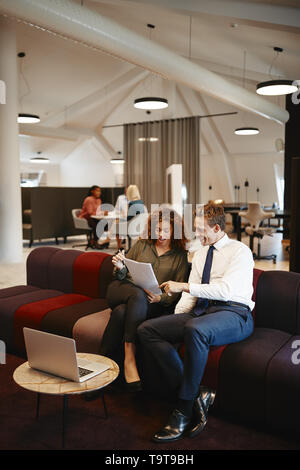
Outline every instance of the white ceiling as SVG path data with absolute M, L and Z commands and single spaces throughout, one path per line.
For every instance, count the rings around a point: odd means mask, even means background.
M 162 80 L 126 62 L 24 24 L 17 23 L 17 42 L 18 52 L 25 51 L 26 57 L 19 60 L 20 75 L 19 84 L 20 112 L 39 114 L 42 122 L 35 127 L 47 127 L 64 129 L 77 128 L 79 142 L 84 136 L 84 132 L 103 132 L 112 151 L 122 150 L 122 127 L 101 129 L 106 126 L 132 122 L 201 114 L 197 106 L 184 103 L 176 84 Z M 279 46 L 285 50 L 276 60 L 272 69 L 272 77 L 300 79 L 300 0 L 213 0 L 200 2 L 196 0 L 142 0 L 138 1 L 118 0 L 83 0 L 84 6 L 90 8 L 140 34 L 149 37 L 150 33 L 146 23 L 153 23 L 155 27 L 151 34 L 151 39 L 181 55 L 187 57 L 205 67 L 255 92 L 256 83 L 270 78 L 269 69 L 275 55 L 272 47 Z M 244 112 L 203 94 L 203 100 L 209 113 L 218 113 L 238 111 L 238 115 L 214 118 L 214 122 L 229 153 L 235 154 L 248 152 L 251 144 L 251 152 L 273 152 L 275 139 L 284 136 L 284 127 L 256 115 Z M 26 162 L 37 150 L 48 154 L 53 162 L 59 163 L 77 144 L 72 141 L 52 138 L 20 136 L 21 159 Z M 148 115 L 143 111 L 133 109 L 133 99 L 152 92 L 162 94 L 169 99 L 169 108 L 164 111 L 156 111 Z M 233 135 L 233 129 L 244 124 L 260 127 L 261 133 L 257 137 L 241 138 Z M 285 98 L 267 98 L 284 107 Z M 236 16 L 228 16 L 236 4 Z M 222 5 L 217 14 L 211 8 Z M 281 25 L 277 18 L 282 17 Z M 247 64 L 244 68 L 244 56 Z M 75 0 L 80 5 L 82 0 Z M 205 144 L 202 150 L 206 153 Z

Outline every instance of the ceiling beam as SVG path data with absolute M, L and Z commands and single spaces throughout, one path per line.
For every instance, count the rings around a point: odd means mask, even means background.
M 117 94 L 128 89 L 141 81 L 148 73 L 147 71 L 142 69 L 139 67 L 134 67 L 119 77 L 114 80 L 108 85 L 80 100 L 63 110 L 48 119 L 43 120 L 43 125 L 53 127 L 58 127 L 64 125 L 66 120 L 70 121 L 74 119 L 78 116 L 104 104 L 106 102 L 110 100 Z
M 105 52 L 155 73 L 165 78 L 187 86 L 202 93 L 207 94 L 241 109 L 246 110 L 283 124 L 289 119 L 289 113 L 284 109 L 254 93 L 237 85 L 202 67 L 191 62 L 168 49 L 102 15 L 83 6 L 79 6 L 68 0 L 53 2 L 49 0 L 0 0 L 0 9 L 4 14 L 12 16 L 32 25 L 58 35 Z M 62 116 L 64 120 L 65 109 Z
M 35 137 L 53 138 L 54 139 L 70 141 L 77 141 L 81 134 L 76 129 L 64 128 L 52 128 L 39 125 L 25 124 L 19 124 L 19 135 L 25 135 Z
M 257 26 L 262 25 L 269 28 L 295 32 L 300 32 L 300 8 L 292 7 L 281 5 L 275 5 L 269 3 L 233 0 L 185 0 L 184 2 L 181 0 L 132 0 L 139 3 L 151 4 L 170 9 L 175 10 L 186 15 L 190 15 L 203 14 L 235 19 L 246 24 L 253 24 Z
M 145 80 L 150 74 L 148 71 L 145 71 L 145 74 L 143 74 L 140 80 L 135 83 L 129 88 L 127 88 L 123 94 L 123 96 L 119 99 L 117 103 L 111 105 L 110 109 L 107 112 L 107 106 L 106 109 L 106 114 L 104 118 L 97 124 L 96 129 L 97 134 L 101 135 L 103 126 L 105 126 L 106 122 L 116 109 L 120 108 L 121 105 L 125 103 L 128 98 L 133 92 L 137 86 Z

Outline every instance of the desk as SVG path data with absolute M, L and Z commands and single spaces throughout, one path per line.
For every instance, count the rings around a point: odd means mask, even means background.
M 237 240 L 241 241 L 241 231 L 242 233 L 241 224 L 241 217 L 238 215 L 241 210 L 243 210 L 247 209 L 247 204 L 245 203 L 226 203 L 228 204 L 224 204 L 224 212 L 230 214 L 232 218 L 233 232 L 237 234 Z
M 270 228 L 270 219 L 273 218 L 278 219 L 278 227 L 276 231 L 278 233 L 283 233 L 283 230 L 279 228 L 280 226 L 280 220 L 287 219 L 290 217 L 290 213 L 287 211 L 273 209 L 267 210 L 264 211 L 267 212 L 272 212 L 274 213 L 274 217 L 267 218 L 264 220 L 268 220 L 268 225 Z M 237 214 L 239 214 L 240 210 L 228 210 L 230 211 L 226 211 L 232 215 L 234 230 L 235 231 L 237 235 L 237 240 L 241 241 L 241 234 L 243 230 L 242 231 L 241 224 L 241 217 Z
M 68 401 L 68 397 L 76 394 L 80 394 L 104 388 L 116 379 L 119 373 L 119 367 L 114 361 L 106 357 L 98 355 L 83 353 L 77 353 L 77 356 L 94 362 L 105 362 L 111 365 L 109 369 L 100 374 L 80 383 L 72 381 L 45 373 L 31 368 L 26 361 L 14 371 L 13 378 L 16 383 L 23 388 L 37 393 L 37 405 L 36 418 L 39 418 L 40 394 L 59 395 L 63 397 L 63 413 L 62 436 L 62 447 L 65 447 L 65 433 L 67 417 Z M 102 399 L 106 418 L 108 417 L 104 394 L 102 394 Z
M 95 215 L 90 217 L 101 223 L 101 230 L 99 230 L 97 223 L 97 234 L 100 238 L 105 231 L 109 231 L 109 239 L 113 236 L 120 236 L 121 238 L 125 238 L 127 234 L 127 218 L 121 218 L 117 213 L 113 212 L 109 212 L 108 215 Z
M 270 209 L 270 211 L 270 212 L 274 212 L 275 216 L 268 219 L 268 225 L 270 228 L 270 222 L 271 218 L 274 218 L 278 220 L 278 227 L 280 227 L 280 220 L 288 219 L 290 217 L 290 213 L 287 211 L 281 210 L 277 209 L 279 210 Z M 283 230 L 279 229 L 277 229 L 276 232 L 279 233 L 283 233 Z M 268 212 L 269 210 L 265 209 L 266 212 Z

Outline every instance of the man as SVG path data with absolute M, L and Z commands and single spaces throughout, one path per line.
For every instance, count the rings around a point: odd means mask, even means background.
M 207 204 L 202 211 L 198 211 L 195 218 L 196 234 L 200 239 L 202 246 L 194 255 L 191 272 L 188 283 L 180 283 L 172 281 L 165 282 L 160 286 L 169 294 L 182 292 L 182 296 L 175 309 L 175 314 L 146 321 L 138 329 L 139 339 L 146 353 L 153 358 L 173 389 L 179 389 L 177 403 L 166 425 L 154 435 L 153 440 L 157 442 L 170 442 L 186 436 L 193 437 L 200 433 L 207 422 L 207 411 L 214 398 L 214 393 L 209 391 L 201 395 L 200 386 L 206 363 L 210 346 L 217 346 L 241 341 L 253 332 L 253 321 L 251 313 L 255 303 L 251 300 L 253 289 L 252 285 L 254 261 L 251 251 L 245 244 L 228 238 L 225 232 L 225 215 L 223 206 Z M 184 342 L 184 364 L 179 356 L 176 345 Z

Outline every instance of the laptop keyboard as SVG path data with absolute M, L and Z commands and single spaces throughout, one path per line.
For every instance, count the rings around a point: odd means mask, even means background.
M 78 367 L 79 376 L 80 378 L 93 372 L 95 372 L 84 368 Z

